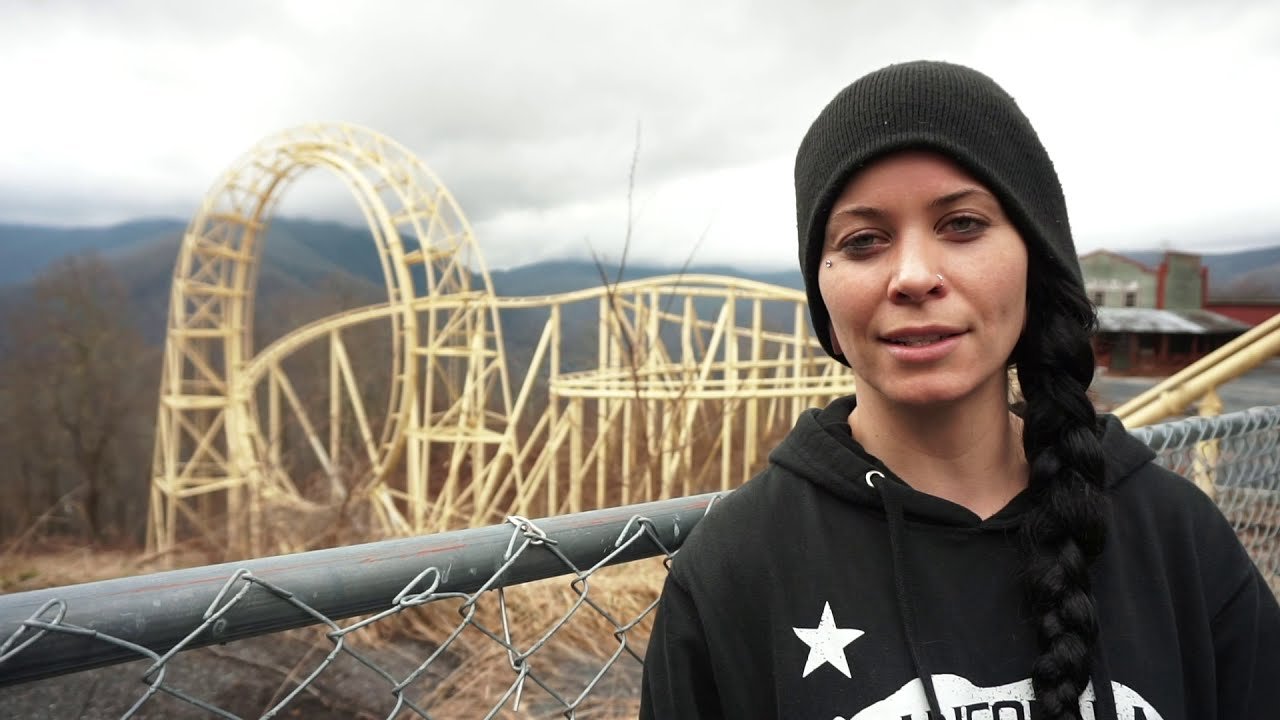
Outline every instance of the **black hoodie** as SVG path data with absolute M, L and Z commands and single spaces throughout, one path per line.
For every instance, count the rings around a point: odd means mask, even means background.
M 1038 648 L 1032 614 L 1022 596 L 1017 528 L 1028 498 L 1025 492 L 985 521 L 957 504 L 911 489 L 849 437 L 847 419 L 854 402 L 849 397 L 803 415 L 760 475 L 715 503 L 674 559 L 658 610 L 645 665 L 641 718 L 734 718 L 932 720 L 923 679 L 927 677 L 945 720 L 1034 720 L 1038 715 L 1029 673 Z M 1280 610 L 1272 593 L 1216 506 L 1194 484 L 1152 463 L 1153 452 L 1108 417 L 1103 437 L 1111 505 L 1106 548 L 1091 571 L 1101 628 L 1093 675 L 1081 706 L 1086 720 L 1274 720 L 1280 717 Z

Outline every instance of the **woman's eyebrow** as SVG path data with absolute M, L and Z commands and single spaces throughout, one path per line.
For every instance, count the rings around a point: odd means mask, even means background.
M 929 207 L 934 209 L 947 206 L 972 196 L 978 195 L 995 201 L 994 195 L 978 187 L 966 187 L 939 197 L 929 203 Z
M 863 205 L 853 205 L 838 209 L 832 213 L 831 218 L 847 215 L 855 217 L 871 219 L 880 219 L 886 216 L 885 211 L 875 207 Z
M 842 218 L 857 218 L 875 222 L 880 221 L 887 217 L 887 213 L 881 209 L 865 205 L 851 205 L 833 211 L 827 222 L 824 232 L 827 243 L 833 239 L 833 234 L 837 226 L 837 221 Z

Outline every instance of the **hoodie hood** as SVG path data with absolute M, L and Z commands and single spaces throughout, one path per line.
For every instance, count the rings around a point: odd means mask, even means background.
M 911 521 L 942 526 L 997 530 L 1016 525 L 1030 502 L 1025 490 L 996 514 L 984 520 L 968 509 L 947 500 L 914 490 L 879 459 L 867 452 L 851 435 L 847 419 L 857 403 L 853 395 L 837 399 L 822 409 L 811 409 L 803 413 L 790 433 L 770 455 L 770 461 L 848 502 L 864 506 L 884 509 L 883 494 L 867 481 L 867 473 L 878 472 L 889 482 L 883 484 L 901 505 L 906 518 Z M 1129 434 L 1119 420 L 1110 414 L 1098 418 L 1101 426 L 1107 489 L 1115 488 L 1156 455 L 1149 447 Z

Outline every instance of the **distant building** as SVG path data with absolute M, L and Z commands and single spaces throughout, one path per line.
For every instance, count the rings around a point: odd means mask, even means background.
M 1247 330 L 1248 324 L 1207 309 L 1208 273 L 1197 254 L 1167 251 L 1156 269 L 1105 249 L 1080 256 L 1086 292 L 1097 307 L 1099 328 L 1093 344 L 1099 364 L 1117 373 L 1144 374 L 1168 374 L 1188 365 Z
M 1280 313 L 1280 299 L 1259 297 L 1255 298 L 1216 298 L 1211 296 L 1206 303 L 1206 309 L 1231 318 L 1250 326 L 1255 326 L 1260 324 Z

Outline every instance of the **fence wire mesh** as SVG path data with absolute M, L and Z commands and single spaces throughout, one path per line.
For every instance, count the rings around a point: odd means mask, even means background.
M 1196 417 L 1137 429 L 1132 433 L 1156 450 L 1158 462 L 1193 481 L 1212 496 L 1279 597 L 1280 593 L 1280 406 L 1258 408 L 1216 417 Z
M 6 717 L 348 717 L 377 718 L 636 717 L 643 650 L 656 598 L 671 556 L 717 496 L 707 495 L 536 521 L 514 516 L 501 526 L 0 596 L 0 686 L 0 708 Z M 1211 418 L 1196 418 L 1137 430 L 1134 434 L 1153 447 L 1161 463 L 1194 480 L 1215 497 L 1257 562 L 1280 593 L 1280 406 Z

